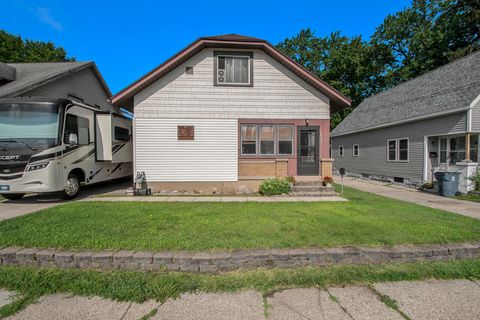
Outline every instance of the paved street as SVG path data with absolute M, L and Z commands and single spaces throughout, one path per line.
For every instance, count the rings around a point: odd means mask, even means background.
M 423 192 L 407 187 L 399 185 L 389 184 L 382 182 L 348 177 L 344 177 L 344 185 L 368 192 L 387 197 L 405 201 L 429 207 L 456 213 L 478 219 L 480 219 L 480 204 L 478 203 L 450 198 L 442 197 L 436 195 Z M 335 181 L 339 183 L 340 181 L 340 177 L 335 175 Z
M 40 195 L 35 194 L 26 196 L 20 200 L 12 201 L 6 200 L 0 201 L 0 221 L 11 218 L 28 214 L 40 210 L 49 208 L 68 202 L 61 199 L 60 200 L 58 195 L 50 194 L 52 195 Z M 93 195 L 98 195 L 108 193 L 113 193 L 119 190 L 123 190 L 127 188 L 131 185 L 131 181 L 128 179 L 122 179 L 120 180 L 112 181 L 84 187 L 81 191 L 80 195 L 76 200 L 86 199 Z
M 458 319 L 467 320 L 480 319 L 480 283 L 468 280 L 430 280 L 426 281 L 410 281 L 379 283 L 369 286 L 354 286 L 339 288 L 317 289 L 291 289 L 277 292 L 265 298 L 255 291 L 215 294 L 211 293 L 195 294 L 185 294 L 177 299 L 171 299 L 162 304 L 152 301 L 141 304 L 125 302 L 117 302 L 96 297 L 91 298 L 63 295 L 44 296 L 35 304 L 31 305 L 8 319 L 49 319 L 53 320 L 66 319 L 76 319 L 89 320 L 98 319 L 109 320 L 139 319 L 148 314 L 153 319 L 206 319 L 210 320 L 223 319 L 251 319 L 296 320 L 315 319 L 358 320 L 362 319 L 381 320 L 395 319 L 401 320 L 407 318 L 420 320 L 445 319 Z

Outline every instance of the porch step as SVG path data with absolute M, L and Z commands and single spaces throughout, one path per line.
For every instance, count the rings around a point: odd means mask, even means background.
M 309 192 L 313 191 L 324 192 L 333 192 L 335 188 L 331 187 L 331 188 L 320 185 L 296 185 L 292 187 L 292 191 L 295 192 Z
M 292 187 L 292 191 L 289 196 L 302 197 L 316 197 L 335 196 L 339 195 L 335 191 L 333 187 L 329 187 L 323 186 L 322 182 L 318 181 L 302 181 L 297 183 Z
M 330 192 L 309 191 L 300 192 L 296 191 L 298 192 L 291 192 L 289 195 L 293 197 L 321 197 L 338 196 L 338 194 L 337 193 L 332 191 Z

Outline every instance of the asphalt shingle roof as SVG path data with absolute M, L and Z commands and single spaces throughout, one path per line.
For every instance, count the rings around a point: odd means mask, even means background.
M 480 93 L 480 50 L 464 57 L 376 95 L 366 99 L 332 131 L 332 136 L 366 130 L 380 126 L 385 126 L 398 122 L 431 117 L 435 114 L 462 108 L 467 109 L 471 103 Z
M 14 67 L 16 70 L 15 80 L 0 85 L 0 97 L 12 97 L 37 87 L 44 83 L 70 73 L 76 72 L 77 70 L 85 68 L 94 64 L 91 62 L 53 62 L 51 63 L 8 63 L 7 65 Z

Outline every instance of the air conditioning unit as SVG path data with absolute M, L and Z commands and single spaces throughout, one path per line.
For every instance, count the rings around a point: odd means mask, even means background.
M 225 81 L 225 69 L 218 69 L 217 72 L 217 82 L 220 83 L 224 83 Z

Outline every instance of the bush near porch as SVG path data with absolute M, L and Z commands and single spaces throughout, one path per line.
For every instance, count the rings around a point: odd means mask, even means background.
M 470 218 L 413 204 L 386 198 L 346 187 L 345 194 L 350 201 L 340 202 L 255 203 L 251 202 L 233 203 L 157 203 L 135 202 L 75 202 L 41 211 L 36 213 L 0 222 L 0 246 L 9 246 L 88 249 L 189 250 L 255 248 L 326 247 L 342 245 L 363 245 L 372 246 L 402 244 L 446 243 L 472 241 L 480 241 L 480 221 Z

